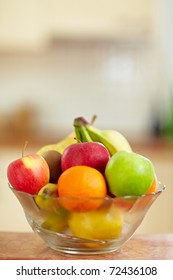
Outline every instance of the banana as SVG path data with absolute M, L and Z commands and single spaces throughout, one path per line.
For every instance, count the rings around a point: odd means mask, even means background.
M 78 135 L 80 139 L 81 142 L 86 142 L 82 140 L 88 138 L 93 140 L 91 141 L 96 141 L 102 143 L 109 151 L 111 155 L 112 155 L 118 151 L 123 150 L 128 151 L 132 151 L 132 149 L 126 138 L 119 132 L 115 130 L 101 130 L 90 124 L 84 119 L 80 117 L 74 120 L 74 124 L 76 135 Z
M 132 149 L 129 143 L 125 137 L 119 132 L 115 130 L 103 130 L 102 133 L 103 136 L 107 138 L 106 139 L 110 142 L 113 147 L 112 154 L 116 153 L 118 151 L 123 150 L 131 152 L 132 150 Z
M 76 143 L 76 139 L 75 139 L 76 137 L 75 132 L 73 132 L 70 134 L 62 140 L 57 143 L 46 145 L 41 148 L 36 152 L 41 155 L 42 155 L 46 152 L 50 150 L 55 150 L 62 154 L 64 152 L 65 148 L 71 144 Z

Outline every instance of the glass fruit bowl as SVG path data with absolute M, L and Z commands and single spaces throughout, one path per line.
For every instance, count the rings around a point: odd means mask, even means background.
M 10 184 L 8 185 L 19 201 L 24 211 L 27 220 L 33 231 L 39 235 L 47 244 L 51 248 L 61 252 L 73 254 L 94 254 L 110 252 L 118 250 L 121 246 L 131 238 L 141 223 L 152 204 L 164 190 L 165 186 L 159 183 L 156 192 L 140 196 L 110 197 L 108 196 L 104 198 L 88 198 L 84 199 L 76 198 L 43 197 L 39 195 L 32 195 L 25 192 L 17 191 Z M 73 212 L 68 210 L 70 205 L 74 204 L 75 203 L 81 206 L 93 203 L 99 205 L 96 209 L 83 212 L 80 207 Z

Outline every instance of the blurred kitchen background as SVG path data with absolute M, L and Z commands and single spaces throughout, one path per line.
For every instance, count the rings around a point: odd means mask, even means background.
M 19 203 L 9 190 L 7 185 L 6 170 L 9 162 L 21 156 L 21 151 L 25 141 L 28 140 L 27 152 L 36 152 L 41 146 L 58 141 L 72 131 L 74 117 L 83 116 L 90 121 L 94 114 L 98 115 L 94 125 L 102 129 L 109 128 L 117 130 L 124 134 L 128 139 L 134 150 L 148 157 L 153 161 L 159 180 L 168 186 L 166 191 L 153 205 L 138 232 L 147 233 L 164 233 L 173 232 L 173 112 L 173 52 L 173 4 L 172 0 L 78 0 L 0 0 L 0 157 L 0 175 L 1 179 L 0 194 L 0 231 L 30 231 Z

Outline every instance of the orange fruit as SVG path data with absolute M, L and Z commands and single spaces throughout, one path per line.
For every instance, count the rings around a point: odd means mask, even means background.
M 136 200 L 136 198 L 134 197 L 125 198 L 123 197 L 116 197 L 114 204 L 118 207 L 121 208 L 125 211 L 129 211 L 133 206 Z
M 66 209 L 70 211 L 79 212 L 83 212 L 96 209 L 102 204 L 103 200 L 107 193 L 106 181 L 103 175 L 97 170 L 91 167 L 85 166 L 74 166 L 69 168 L 61 174 L 58 180 L 58 193 L 60 198 L 62 198 L 61 205 Z
M 151 193 L 156 191 L 157 187 L 157 180 L 156 175 L 152 184 L 146 193 L 147 194 Z
M 146 195 L 140 197 L 134 209 L 134 211 L 143 211 L 146 207 L 150 206 L 153 201 L 153 197 L 152 193 L 156 191 L 157 189 L 157 178 L 156 175 L 152 184 L 146 193 Z

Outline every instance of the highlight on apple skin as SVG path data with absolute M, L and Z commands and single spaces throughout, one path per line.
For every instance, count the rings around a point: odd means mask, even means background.
M 31 155 L 24 156 L 10 163 L 7 169 L 7 174 L 8 180 L 12 187 L 17 190 L 20 191 L 26 192 L 33 195 L 38 193 L 41 188 L 45 185 L 49 183 L 50 175 L 50 171 L 47 163 L 43 157 L 41 155 L 37 154 L 29 154 Z

